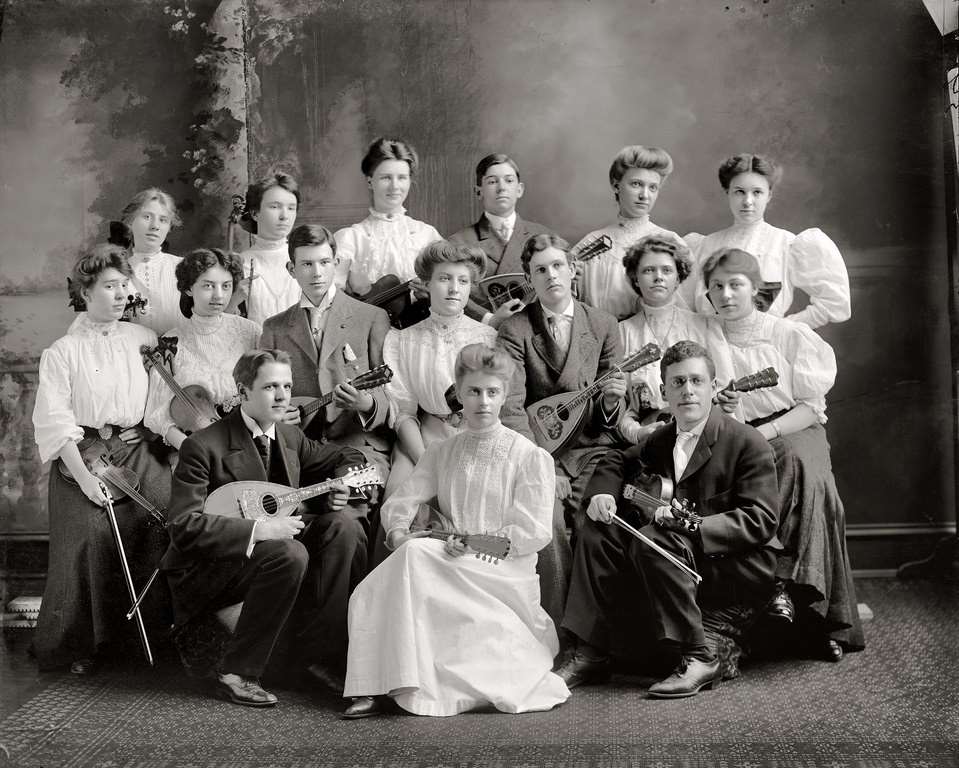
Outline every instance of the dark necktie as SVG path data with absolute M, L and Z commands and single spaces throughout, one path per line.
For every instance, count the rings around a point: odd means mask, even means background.
M 271 466 L 270 456 L 271 448 L 271 440 L 266 434 L 262 434 L 253 439 L 255 443 L 267 476 L 269 479 Z

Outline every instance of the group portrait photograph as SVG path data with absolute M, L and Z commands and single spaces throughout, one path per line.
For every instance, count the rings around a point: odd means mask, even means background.
M 959 0 L 0 0 L 0 768 L 959 768 Z

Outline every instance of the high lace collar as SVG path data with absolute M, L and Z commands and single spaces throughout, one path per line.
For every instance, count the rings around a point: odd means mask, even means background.
M 498 420 L 489 426 L 481 429 L 475 429 L 469 426 L 468 421 L 467 423 L 464 418 L 464 424 L 469 435 L 482 439 L 492 436 L 505 426 Z
M 90 318 L 86 311 L 79 314 L 72 326 L 71 331 L 85 335 L 100 337 L 105 336 L 111 336 L 115 334 L 119 325 L 119 320 L 112 320 L 104 322 L 95 321 Z
M 154 257 L 156 257 L 162 254 L 162 247 L 158 247 L 154 250 L 149 252 L 139 250 L 133 248 L 130 255 L 130 260 L 135 263 L 147 263 Z
M 728 229 L 732 232 L 738 234 L 752 234 L 762 227 L 767 223 L 762 219 L 758 221 L 750 223 L 742 223 L 734 222 L 732 226 Z
M 727 339 L 732 342 L 743 342 L 748 340 L 753 337 L 754 333 L 762 322 L 763 315 L 755 307 L 751 312 L 744 317 L 737 320 L 722 320 L 723 326 Z
M 650 223 L 649 217 L 648 215 L 637 218 L 629 218 L 625 217 L 621 214 L 617 214 L 618 225 L 628 233 L 632 233 L 640 231 Z
M 664 305 L 660 307 L 653 307 L 642 302 L 643 313 L 649 318 L 653 320 L 661 320 L 671 315 L 676 310 L 676 295 L 675 292 L 668 302 Z
M 218 332 L 221 328 L 224 322 L 224 317 L 223 312 L 213 316 L 200 316 L 194 313 L 189 320 L 192 327 L 195 333 L 200 336 L 206 336 Z
M 406 210 L 402 205 L 397 213 L 386 213 L 380 212 L 371 207 L 368 209 L 370 217 L 379 221 L 392 222 L 401 220 L 406 215 Z
M 258 250 L 267 251 L 279 250 L 281 249 L 285 250 L 287 246 L 287 238 L 282 238 L 278 240 L 268 240 L 254 233 L 253 238 L 253 248 Z
M 442 330 L 449 330 L 457 327 L 463 323 L 465 316 L 463 311 L 453 316 L 442 315 L 435 312 L 431 307 L 429 318 L 432 323 Z

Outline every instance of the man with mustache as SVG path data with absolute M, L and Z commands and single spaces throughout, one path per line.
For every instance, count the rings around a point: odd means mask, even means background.
M 679 341 L 667 350 L 661 360 L 663 394 L 675 421 L 651 434 L 644 443 L 624 451 L 612 450 L 600 462 L 586 490 L 588 518 L 577 549 L 563 627 L 578 638 L 577 648 L 557 672 L 570 686 L 608 681 L 612 608 L 620 607 L 616 598 L 629 594 L 630 609 L 644 614 L 657 641 L 680 658 L 674 673 L 648 690 L 651 698 L 689 697 L 719 682 L 722 672 L 717 652 L 717 633 L 730 634 L 730 627 L 741 629 L 743 617 L 770 600 L 773 594 L 777 551 L 783 549 L 776 536 L 779 514 L 777 482 L 772 450 L 760 432 L 736 421 L 711 404 L 716 385 L 714 364 L 705 348 L 691 341 Z M 623 488 L 645 470 L 674 481 L 674 498 L 650 513 L 636 510 L 624 497 Z M 618 526 L 610 524 L 616 514 L 701 575 L 701 584 L 659 553 Z M 675 502 L 689 499 L 702 519 L 695 530 L 675 514 Z
M 536 293 L 536 300 L 499 325 L 497 343 L 517 362 L 501 418 L 504 424 L 533 440 L 533 436 L 525 408 L 549 396 L 565 392 L 577 393 L 611 371 L 622 359 L 619 333 L 615 317 L 571 298 L 573 266 L 567 242 L 554 234 L 539 234 L 527 240 L 520 261 Z M 554 454 L 556 473 L 556 495 L 552 542 L 540 552 L 537 568 L 540 578 L 542 605 L 558 627 L 562 619 L 572 559 L 571 545 L 566 532 L 568 522 L 577 528 L 581 525 L 580 499 L 595 465 L 616 439 L 615 431 L 625 410 L 626 378 L 618 371 L 603 382 L 601 394 L 588 404 L 584 428 L 566 451 Z

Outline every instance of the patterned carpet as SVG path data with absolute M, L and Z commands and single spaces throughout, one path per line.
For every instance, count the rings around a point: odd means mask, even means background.
M 569 703 L 549 713 L 512 716 L 486 711 L 449 718 L 422 718 L 403 714 L 352 722 L 339 720 L 343 701 L 330 695 L 279 691 L 282 704 L 273 710 L 249 710 L 209 698 L 205 689 L 170 668 L 152 671 L 112 670 L 87 681 L 64 675 L 0 724 L 0 766 L 105 766 L 137 768 L 204 768 L 349 766 L 387 768 L 433 768 L 566 766 L 732 768 L 954 768 L 959 766 L 959 682 L 954 659 L 959 633 L 959 584 L 952 582 L 906 582 L 870 580 L 859 583 L 859 596 L 876 614 L 866 625 L 868 648 L 836 664 L 798 659 L 768 660 L 745 666 L 741 677 L 691 699 L 658 702 L 644 697 L 652 678 L 616 676 L 610 686 L 577 689 Z

